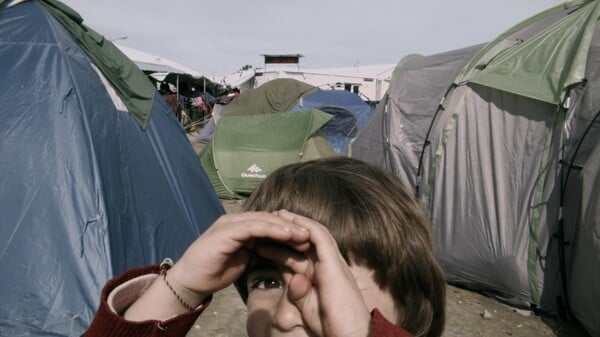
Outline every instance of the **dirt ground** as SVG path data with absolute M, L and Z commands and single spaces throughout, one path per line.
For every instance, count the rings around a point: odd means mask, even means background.
M 474 292 L 448 285 L 447 296 L 447 321 L 443 337 L 474 337 L 478 336 L 489 337 L 507 336 L 524 337 L 544 337 L 548 336 L 567 337 L 590 337 L 576 322 L 569 323 L 548 317 L 541 317 L 530 312 L 516 310 L 495 300 Z M 247 316 L 245 307 L 234 288 L 231 286 L 215 294 L 213 302 L 201 316 L 187 335 L 189 337 L 239 337 L 246 336 L 245 323 Z M 240 211 L 241 201 L 222 200 L 227 213 L 234 213 Z

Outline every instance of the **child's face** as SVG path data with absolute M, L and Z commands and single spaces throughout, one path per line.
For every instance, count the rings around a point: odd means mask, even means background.
M 250 268 L 247 281 L 248 295 L 247 303 L 248 311 L 247 332 L 249 337 L 280 336 L 310 336 L 304 325 L 300 313 L 294 304 L 289 301 L 286 292 L 287 286 L 292 276 L 291 271 L 276 266 L 267 262 Z M 375 307 L 391 322 L 397 322 L 397 312 L 391 295 L 386 291 L 381 290 L 373 279 L 373 272 L 369 268 L 358 266 L 351 266 L 350 269 L 356 281 L 366 305 L 370 311 Z

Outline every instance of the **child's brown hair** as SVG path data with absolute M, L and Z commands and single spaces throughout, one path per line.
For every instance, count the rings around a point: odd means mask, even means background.
M 346 157 L 331 157 L 284 166 L 273 172 L 252 194 L 244 205 L 244 211 L 273 211 L 283 209 L 314 219 L 327 227 L 336 241 L 342 254 L 348 263 L 363 266 L 373 270 L 375 280 L 382 289 L 389 291 L 393 298 L 399 315 L 396 323 L 415 336 L 441 336 L 445 321 L 445 280 L 434 254 L 430 223 L 413 197 L 398 179 L 389 173 L 359 160 Z M 247 298 L 244 276 L 235 283 L 243 299 Z

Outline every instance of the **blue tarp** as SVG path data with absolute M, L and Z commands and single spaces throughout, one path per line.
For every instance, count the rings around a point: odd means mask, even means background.
M 366 124 L 372 113 L 372 108 L 367 104 L 357 95 L 348 91 L 336 90 L 318 90 L 313 93 L 301 98 L 290 111 L 299 111 L 314 108 L 333 115 L 333 119 L 322 128 L 326 137 L 336 152 L 341 153 L 345 152 L 349 143 Z
M 223 209 L 204 173 L 190 144 L 166 103 L 156 94 L 147 128 L 142 129 L 119 101 L 92 65 L 89 58 L 37 1 L 30 1 L 8 8 L 0 8 L 0 227 L 0 336 L 79 336 L 90 322 L 97 307 L 101 288 L 108 279 L 124 269 L 158 262 L 165 257 L 178 258 L 190 242 L 222 213 Z

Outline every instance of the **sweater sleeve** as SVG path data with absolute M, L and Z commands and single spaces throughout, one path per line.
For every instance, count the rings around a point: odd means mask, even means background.
M 88 337 L 104 337 L 109 336 L 113 337 L 126 336 L 130 337 L 145 336 L 161 336 L 168 337 L 185 336 L 195 321 L 211 300 L 213 296 L 209 296 L 202 305 L 195 310 L 184 314 L 175 316 L 165 321 L 151 320 L 137 322 L 126 320 L 116 312 L 121 310 L 115 307 L 116 302 L 120 306 L 124 306 L 123 310 L 138 297 L 127 289 L 137 288 L 136 286 L 119 289 L 116 297 L 112 292 L 118 287 L 136 278 L 142 277 L 153 274 L 160 274 L 159 264 L 142 268 L 128 270 L 107 282 L 102 291 L 100 305 L 90 326 L 83 336 Z M 109 306 L 109 295 L 111 298 L 111 306 Z
M 375 308 L 372 312 L 372 332 L 371 337 L 413 337 L 411 334 L 402 328 L 397 326 L 390 322 Z

